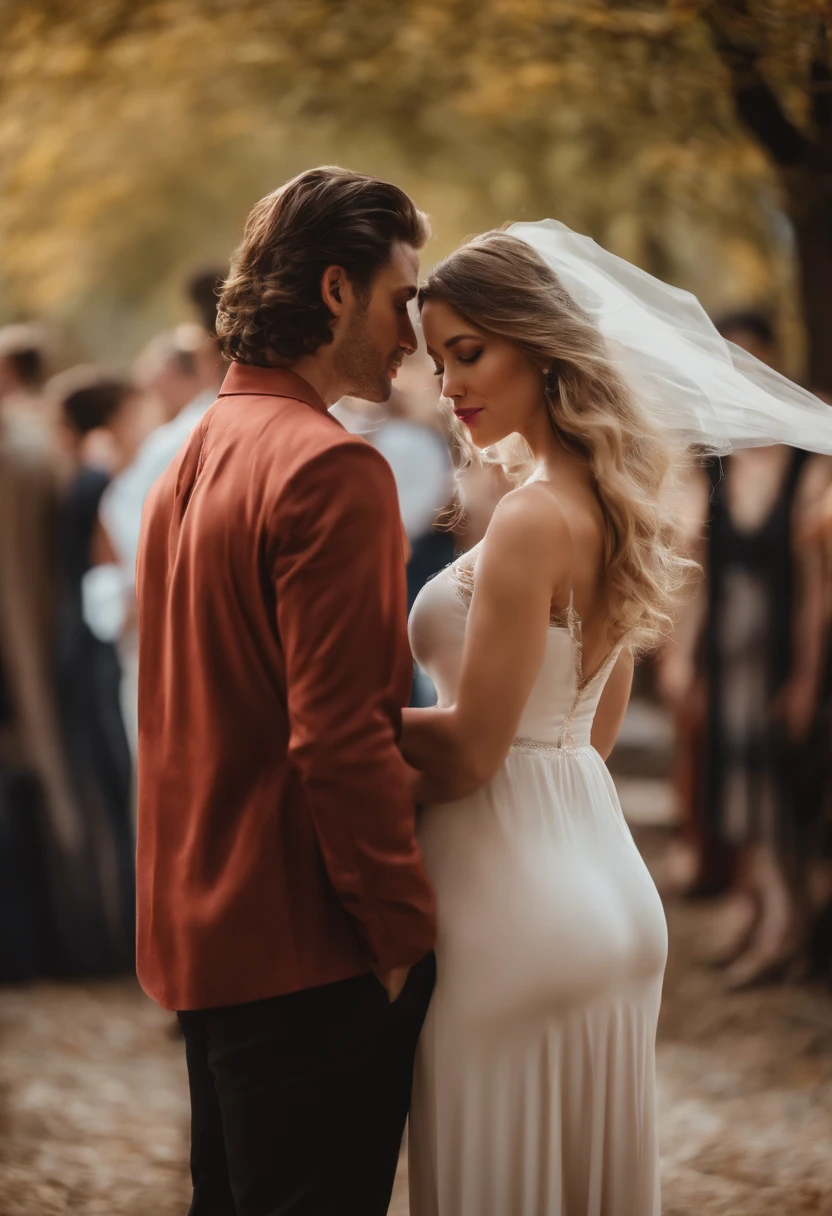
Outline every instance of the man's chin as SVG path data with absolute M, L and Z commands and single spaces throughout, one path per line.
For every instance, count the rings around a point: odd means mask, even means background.
M 391 398 L 393 391 L 393 380 L 389 375 L 380 378 L 373 384 L 364 384 L 360 390 L 356 390 L 352 395 L 374 404 L 386 404 Z

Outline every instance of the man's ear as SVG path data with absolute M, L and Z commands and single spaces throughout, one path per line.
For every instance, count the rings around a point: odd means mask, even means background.
M 346 273 L 342 267 L 334 265 L 326 268 L 321 280 L 321 295 L 324 302 L 333 316 L 338 317 L 343 312 L 345 288 L 347 278 Z

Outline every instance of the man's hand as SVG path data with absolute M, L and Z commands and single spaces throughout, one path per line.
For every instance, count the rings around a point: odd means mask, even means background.
M 390 1003 L 394 1003 L 401 994 L 406 983 L 410 971 L 409 967 L 394 969 L 390 971 L 375 971 L 377 978 L 387 992 Z

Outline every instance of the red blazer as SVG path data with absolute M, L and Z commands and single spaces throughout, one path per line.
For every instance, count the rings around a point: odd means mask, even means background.
M 137 569 L 140 652 L 137 889 L 137 971 L 144 990 L 166 1008 L 183 1010 L 245 1003 L 366 973 L 371 962 L 385 969 L 413 964 L 432 948 L 435 936 L 434 902 L 414 836 L 414 806 L 396 740 L 413 670 L 406 634 L 406 586 L 396 485 L 385 461 L 368 443 L 342 430 L 310 385 L 290 371 L 232 364 L 216 402 L 152 491 L 145 508 Z

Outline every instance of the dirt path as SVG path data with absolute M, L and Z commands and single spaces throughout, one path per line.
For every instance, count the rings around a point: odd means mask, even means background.
M 798 1216 L 832 1216 L 832 996 L 803 988 L 781 988 L 729 997 L 722 994 L 717 977 L 692 963 L 708 938 L 713 910 L 674 906 L 669 909 L 672 949 L 665 990 L 658 1057 L 665 1216 Z M 181 1046 L 172 1033 L 172 1021 L 144 999 L 133 984 L 123 983 L 0 991 L 0 1216 L 182 1216 L 187 1208 L 187 1102 Z M 405 1184 L 402 1176 L 391 1214 L 406 1216 Z M 661 850 L 649 836 L 644 843 L 652 865 L 661 866 Z

